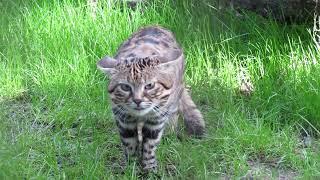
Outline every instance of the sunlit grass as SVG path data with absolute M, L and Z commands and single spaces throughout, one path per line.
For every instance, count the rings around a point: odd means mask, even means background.
M 85 2 L 59 1 L 24 2 L 16 1 L 1 2 L 0 9 L 3 14 L 0 19 L 0 52 L 0 179 L 33 178 L 66 178 L 101 179 L 120 178 L 135 179 L 140 176 L 139 169 L 135 163 L 131 163 L 122 174 L 118 168 L 122 155 L 118 133 L 111 115 L 106 88 L 106 80 L 102 74 L 96 70 L 96 63 L 102 56 L 115 54 L 118 46 L 133 32 L 144 25 L 159 24 L 172 30 L 183 48 L 187 59 L 186 81 L 191 87 L 192 95 L 205 117 L 207 128 L 207 137 L 202 140 L 185 138 L 179 139 L 171 135 L 164 137 L 158 151 L 160 165 L 158 175 L 165 177 L 199 179 L 218 177 L 241 177 L 246 175 L 251 168 L 248 162 L 253 161 L 265 164 L 276 172 L 280 169 L 290 172 L 302 177 L 315 177 L 320 176 L 319 140 L 313 139 L 311 146 L 304 148 L 301 141 L 300 130 L 316 138 L 320 128 L 320 72 L 319 61 L 320 55 L 307 29 L 312 27 L 307 25 L 287 25 L 264 19 L 253 14 L 245 13 L 240 18 L 232 12 L 218 11 L 202 1 L 165 1 L 150 3 L 145 7 L 141 5 L 134 11 L 117 4 L 99 2 L 96 18 L 92 18 Z M 254 92 L 249 98 L 239 94 L 240 75 L 244 71 L 254 85 Z M 278 173 L 271 173 L 276 178 Z M 256 176 L 264 177 L 263 173 Z

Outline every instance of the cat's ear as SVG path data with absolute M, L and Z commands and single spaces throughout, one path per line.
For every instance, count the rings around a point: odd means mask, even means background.
M 171 59 L 167 58 L 160 57 L 161 64 L 158 65 L 158 67 L 160 70 L 161 71 L 170 74 L 176 74 L 176 73 L 180 74 L 184 72 L 185 62 L 183 53 L 179 49 L 179 51 L 174 52 L 174 54 L 172 54 L 170 58 Z
M 116 67 L 118 61 L 115 59 L 107 56 L 101 59 L 101 60 L 97 62 L 97 68 L 104 73 L 108 75 L 112 75 L 116 73 L 118 71 L 114 68 Z

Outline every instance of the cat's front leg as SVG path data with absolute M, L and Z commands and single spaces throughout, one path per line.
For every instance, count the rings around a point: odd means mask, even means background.
M 137 127 L 135 122 L 126 122 L 119 118 L 117 118 L 117 125 L 119 130 L 120 136 L 121 141 L 124 148 L 124 150 L 125 156 L 128 161 L 129 157 L 137 156 L 138 154 L 138 149 L 139 145 L 138 140 L 138 136 Z
M 165 123 L 164 121 L 159 121 L 157 122 L 146 122 L 143 127 L 142 130 L 143 139 L 142 150 L 142 162 L 143 170 L 146 171 L 156 171 L 157 168 L 156 151 L 157 146 L 160 142 L 162 136 Z

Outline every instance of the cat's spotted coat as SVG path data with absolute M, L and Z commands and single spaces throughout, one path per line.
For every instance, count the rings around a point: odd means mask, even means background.
M 155 150 L 159 143 L 165 127 L 170 121 L 177 121 L 178 113 L 182 115 L 189 135 L 203 136 L 205 126 L 202 115 L 192 100 L 183 83 L 183 76 L 185 68 L 185 60 L 182 50 L 176 41 L 172 32 L 164 28 L 157 26 L 150 26 L 141 29 L 135 33 L 126 41 L 120 46 L 114 58 L 106 57 L 101 60 L 97 63 L 98 68 L 110 77 L 110 82 L 108 89 L 112 104 L 112 110 L 114 114 L 119 131 L 121 140 L 125 150 L 126 157 L 137 155 L 141 155 L 142 164 L 143 170 L 155 170 L 157 166 Z

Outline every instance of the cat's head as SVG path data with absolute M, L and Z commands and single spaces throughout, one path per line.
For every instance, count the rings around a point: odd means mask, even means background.
M 99 69 L 110 77 L 110 81 L 108 89 L 113 104 L 134 115 L 139 116 L 145 115 L 152 111 L 156 112 L 161 111 L 161 107 L 167 105 L 171 95 L 173 95 L 177 84 L 182 81 L 183 70 L 184 66 L 183 54 L 180 51 L 173 60 L 167 60 L 160 57 L 133 58 L 129 59 L 119 60 L 108 57 L 104 58 L 97 63 L 98 70 Z

